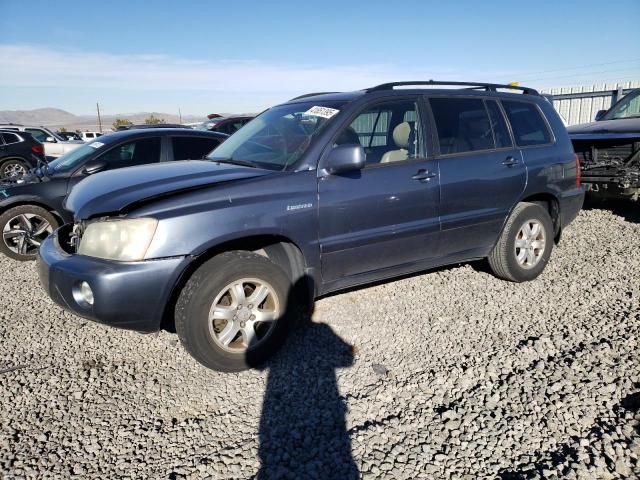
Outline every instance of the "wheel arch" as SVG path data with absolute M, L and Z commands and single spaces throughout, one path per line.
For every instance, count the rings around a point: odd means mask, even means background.
M 0 215 L 4 214 L 7 211 L 15 207 L 33 205 L 42 208 L 46 210 L 50 213 L 59 221 L 60 225 L 64 225 L 65 221 L 59 213 L 55 209 L 43 202 L 36 200 L 31 200 L 27 198 L 22 199 L 17 199 L 14 202 L 0 206 Z
M 187 281 L 200 266 L 215 256 L 227 251 L 240 250 L 250 251 L 266 257 L 282 268 L 296 287 L 303 289 L 303 294 L 308 295 L 311 300 L 315 294 L 316 287 L 314 279 L 306 275 L 307 262 L 299 246 L 289 238 L 281 235 L 259 234 L 225 241 L 210 247 L 193 258 L 193 259 L 181 274 L 172 288 L 171 293 L 165 306 L 161 323 L 161 327 L 170 331 L 175 331 L 173 311 L 179 295 Z
M 10 155 L 12 156 L 5 157 L 0 160 L 0 169 L 6 163 L 13 160 L 21 162 L 25 164 L 26 166 L 31 167 L 31 164 L 32 165 L 30 161 L 24 157 L 19 155 Z
M 530 195 L 520 200 L 520 202 L 525 202 L 537 204 L 544 208 L 549 213 L 554 229 L 554 240 L 556 244 L 559 242 L 561 235 L 561 227 L 560 204 L 559 200 L 554 194 L 547 192 L 543 192 Z

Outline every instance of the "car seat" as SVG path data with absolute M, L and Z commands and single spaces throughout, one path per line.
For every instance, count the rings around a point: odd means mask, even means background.
M 393 139 L 398 149 L 389 151 L 383 155 L 380 163 L 387 163 L 405 160 L 410 156 L 408 150 L 410 143 L 411 136 L 415 138 L 414 127 L 414 122 L 402 122 L 395 127 L 392 134 Z

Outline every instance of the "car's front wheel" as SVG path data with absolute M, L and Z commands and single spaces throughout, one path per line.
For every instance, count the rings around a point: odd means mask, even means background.
M 185 284 L 176 303 L 175 312 L 175 327 L 182 344 L 197 361 L 209 368 L 227 372 L 240 371 L 260 364 L 275 352 L 285 339 L 294 314 L 294 296 L 290 280 L 283 270 L 267 258 L 248 251 L 231 251 L 216 256 L 199 267 Z
M 506 280 L 517 282 L 533 280 L 541 274 L 550 259 L 554 241 L 554 233 L 553 224 L 548 212 L 538 204 L 523 202 L 516 206 L 508 219 L 501 235 L 488 258 L 489 264 L 495 275 Z
M 0 215 L 0 229 L 2 233 L 2 240 L 0 244 L 0 251 L 11 258 L 21 261 L 34 260 L 40 245 L 44 239 L 59 227 L 59 222 L 53 214 L 40 206 L 32 205 L 21 205 L 10 209 Z

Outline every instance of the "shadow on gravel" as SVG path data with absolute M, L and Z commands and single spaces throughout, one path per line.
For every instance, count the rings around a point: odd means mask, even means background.
M 593 196 L 594 195 L 587 195 L 583 209 L 587 210 L 606 209 L 630 222 L 636 223 L 640 223 L 640 201 L 617 199 L 605 199 Z
M 339 394 L 335 369 L 350 367 L 353 363 L 353 347 L 345 342 L 326 324 L 310 322 L 311 314 L 302 314 L 305 323 L 294 330 L 284 349 L 263 367 L 269 370 L 259 429 L 259 454 L 261 465 L 256 479 L 342 479 L 347 480 L 359 478 L 359 473 L 351 453 L 351 441 L 346 428 L 346 401 Z

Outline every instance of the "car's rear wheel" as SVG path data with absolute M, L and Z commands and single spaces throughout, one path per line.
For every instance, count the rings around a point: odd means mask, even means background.
M 0 216 L 0 230 L 2 234 L 2 240 L 0 244 L 0 251 L 11 258 L 21 261 L 27 261 L 35 259 L 39 246 L 46 237 L 59 227 L 59 223 L 53 214 L 41 207 L 34 205 L 22 205 L 9 209 Z
M 233 251 L 218 255 L 200 266 L 186 283 L 179 296 L 175 309 L 175 327 L 182 344 L 197 361 L 209 368 L 225 372 L 239 371 L 258 365 L 274 353 L 284 340 L 294 315 L 292 286 L 289 279 L 282 269 L 265 257 L 246 251 Z
M 29 166 L 24 162 L 18 159 L 11 159 L 4 162 L 0 167 L 0 177 L 3 178 L 12 177 L 16 177 L 21 176 L 27 173 Z
M 517 282 L 533 280 L 541 274 L 548 262 L 553 248 L 554 236 L 553 224 L 548 212 L 544 208 L 537 204 L 523 202 L 517 205 L 510 216 L 499 239 L 488 258 L 489 264 L 495 275 L 506 280 Z

